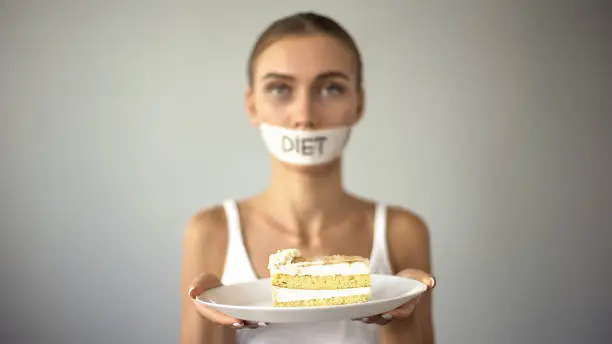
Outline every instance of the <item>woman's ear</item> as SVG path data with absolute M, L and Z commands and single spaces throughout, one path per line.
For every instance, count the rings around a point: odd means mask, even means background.
M 253 125 L 258 126 L 261 122 L 257 114 L 257 113 L 255 105 L 254 93 L 252 87 L 248 87 L 245 93 L 245 102 L 247 113 L 249 119 Z

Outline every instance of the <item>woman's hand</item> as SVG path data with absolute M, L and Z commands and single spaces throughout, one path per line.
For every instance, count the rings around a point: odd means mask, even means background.
M 385 313 L 361 319 L 360 320 L 365 323 L 374 323 L 380 325 L 384 325 L 395 319 L 405 319 L 411 316 L 419 301 L 420 297 L 412 299 L 406 303 L 395 309 Z M 423 282 L 427 287 L 427 292 L 435 287 L 436 283 L 435 278 L 423 271 L 415 269 L 405 269 L 397 274 L 397 276 L 414 279 Z
M 222 285 L 221 281 L 216 276 L 204 273 L 197 277 L 193 282 L 188 292 L 189 296 L 192 300 L 198 314 L 204 318 L 214 323 L 226 326 L 231 326 L 237 329 L 244 328 L 253 328 L 264 327 L 269 324 L 265 323 L 249 322 L 237 319 L 209 308 L 197 301 L 196 297 L 205 291 Z

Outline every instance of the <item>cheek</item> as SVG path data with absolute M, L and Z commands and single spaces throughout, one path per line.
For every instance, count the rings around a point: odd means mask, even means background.
M 288 116 L 288 108 L 287 104 L 269 99 L 263 96 L 258 96 L 255 100 L 255 107 L 258 117 L 262 120 L 270 124 L 282 124 L 283 120 Z
M 326 104 L 322 106 L 319 111 L 326 124 L 343 125 L 351 125 L 356 121 L 357 117 L 357 107 L 350 102 L 338 102 L 336 103 Z

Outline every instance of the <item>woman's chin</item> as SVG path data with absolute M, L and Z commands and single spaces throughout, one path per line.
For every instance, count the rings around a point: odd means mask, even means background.
M 341 159 L 337 158 L 326 163 L 313 165 L 300 165 L 284 162 L 277 160 L 278 163 L 282 165 L 285 170 L 291 171 L 308 175 L 319 175 L 328 173 L 339 168 Z

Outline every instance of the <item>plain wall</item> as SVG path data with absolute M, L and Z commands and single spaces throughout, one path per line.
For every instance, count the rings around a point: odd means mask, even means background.
M 428 221 L 432 236 L 434 267 L 440 284 L 435 293 L 435 320 L 439 343 L 491 344 L 542 343 L 612 343 L 612 280 L 610 272 L 612 234 L 612 87 L 610 6 L 603 1 L 231 1 L 214 3 L 210 1 L 4 1 L 0 2 L 0 339 L 3 344 L 176 343 L 180 318 L 179 270 L 183 227 L 192 213 L 228 198 L 242 198 L 264 189 L 268 181 L 268 156 L 255 128 L 247 122 L 243 101 L 247 55 L 258 33 L 272 20 L 299 10 L 316 10 L 337 18 L 356 38 L 364 54 L 368 113 L 353 134 L 345 159 L 346 186 L 357 193 L 416 211 Z

